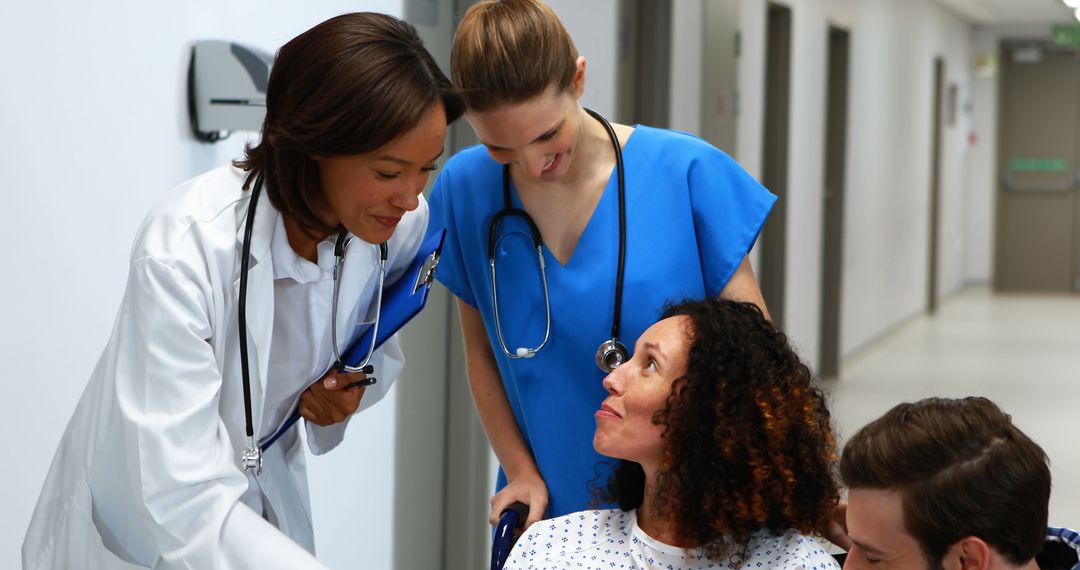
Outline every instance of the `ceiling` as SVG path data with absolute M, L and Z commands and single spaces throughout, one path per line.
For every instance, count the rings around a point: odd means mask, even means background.
M 938 0 L 938 2 L 948 7 L 970 21 L 986 25 L 1014 25 L 1064 23 L 1078 23 L 1071 9 L 1065 6 L 1061 0 Z

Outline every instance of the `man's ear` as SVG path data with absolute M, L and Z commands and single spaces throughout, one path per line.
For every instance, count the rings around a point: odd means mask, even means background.
M 948 570 L 987 570 L 991 564 L 992 550 L 986 542 L 976 536 L 970 536 L 962 539 L 952 545 L 946 553 L 942 566 Z

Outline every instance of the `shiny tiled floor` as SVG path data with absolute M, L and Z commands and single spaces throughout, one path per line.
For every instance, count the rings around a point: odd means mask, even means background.
M 1050 525 L 1080 528 L 1080 295 L 1037 296 L 993 293 L 982 287 L 965 290 L 944 301 L 935 317 L 922 316 L 904 324 L 845 361 L 840 378 L 823 386 L 831 397 L 831 407 L 842 444 L 854 431 L 898 403 L 930 396 L 958 397 L 978 394 L 990 398 L 1012 416 L 1015 423 L 1045 449 L 1051 461 L 1053 485 L 1050 509 Z

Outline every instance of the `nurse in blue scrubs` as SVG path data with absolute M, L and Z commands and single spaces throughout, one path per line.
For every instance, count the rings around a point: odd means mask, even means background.
M 483 144 L 458 153 L 445 166 L 430 197 L 431 227 L 448 229 L 437 278 L 459 299 L 470 385 L 480 418 L 501 465 L 496 494 L 492 500 L 492 522 L 508 504 L 518 500 L 531 506 L 527 523 L 590 508 L 591 483 L 603 486 L 610 474 L 603 458 L 593 450 L 594 416 L 606 395 L 596 357 L 599 345 L 610 339 L 616 311 L 621 319 L 619 338 L 628 347 L 660 314 L 667 300 L 721 296 L 764 304 L 747 255 L 776 199 L 727 155 L 693 135 L 642 126 L 612 125 L 612 132 L 578 103 L 585 89 L 586 64 L 553 11 L 537 0 L 489 0 L 473 5 L 456 30 L 451 58 L 453 79 L 467 105 L 466 117 Z M 543 239 L 540 262 L 528 222 L 520 215 L 505 216 L 498 224 L 494 251 L 499 315 L 496 319 L 489 251 L 489 230 L 494 216 L 508 207 L 526 212 Z M 625 162 L 625 224 L 620 224 L 615 145 L 617 141 Z M 622 307 L 614 309 L 620 234 L 625 236 Z M 550 304 L 550 329 L 545 304 L 545 272 Z

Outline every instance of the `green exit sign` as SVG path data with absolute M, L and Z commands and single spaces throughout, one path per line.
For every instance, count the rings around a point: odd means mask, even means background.
M 1015 172 L 1065 172 L 1068 168 L 1068 161 L 1062 158 L 1016 158 L 1009 161 L 1008 166 L 1009 170 Z
M 1052 47 L 1070 49 L 1080 49 L 1080 25 L 1054 25 L 1051 30 L 1050 43 Z

